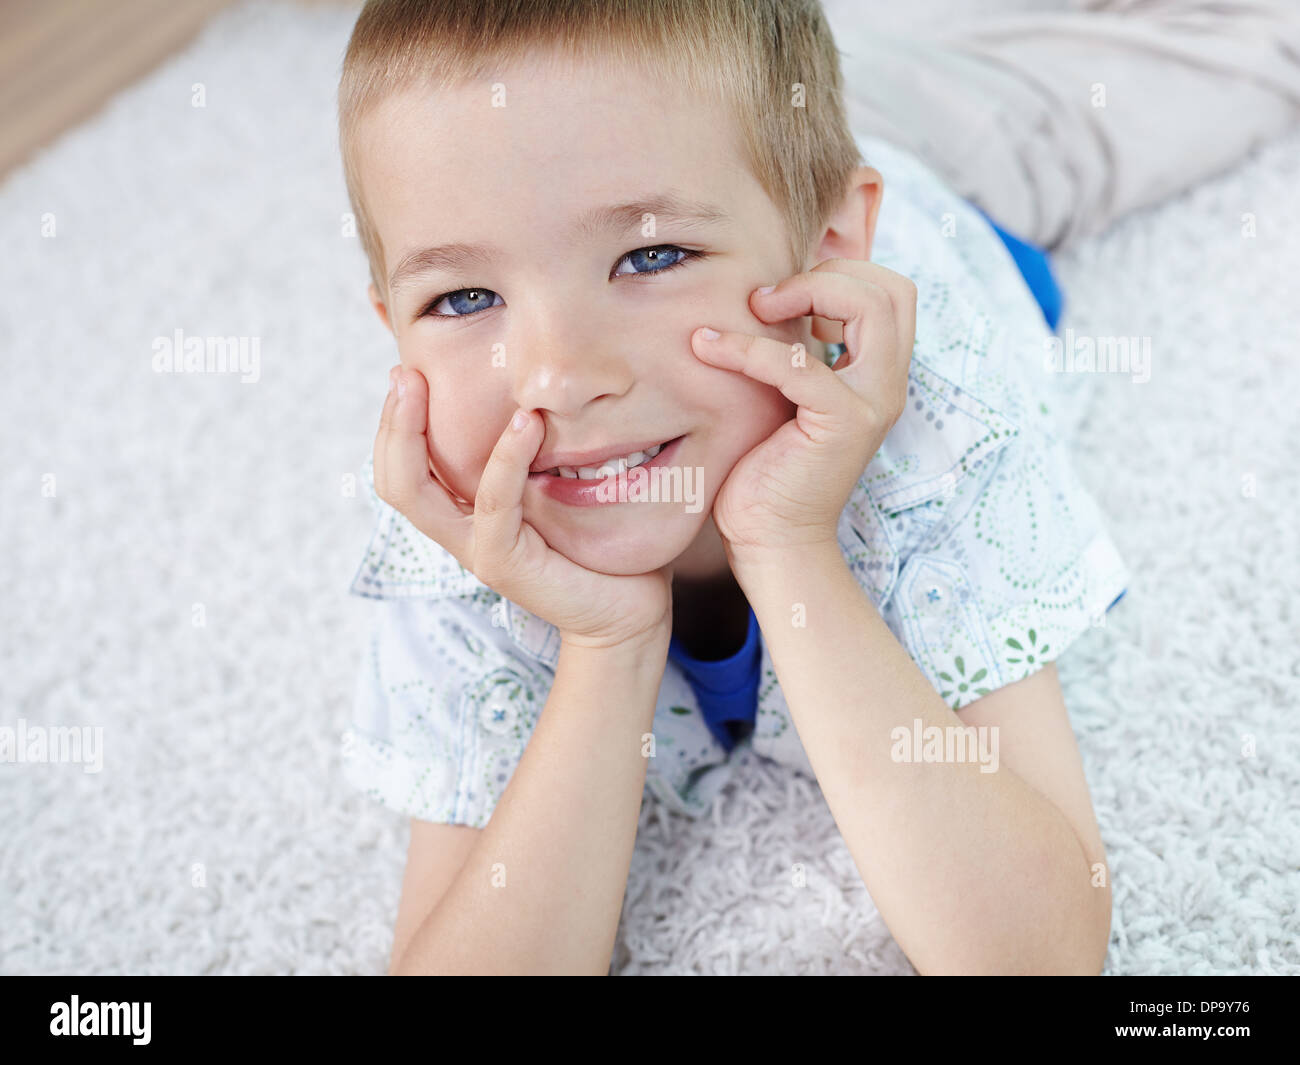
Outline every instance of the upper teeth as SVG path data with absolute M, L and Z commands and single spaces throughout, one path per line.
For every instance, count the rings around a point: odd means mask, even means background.
M 608 460 L 597 467 L 581 467 L 561 466 L 548 470 L 549 474 L 568 478 L 591 479 L 601 479 L 622 473 L 643 463 L 658 454 L 665 444 L 658 444 L 644 451 L 637 451 L 613 461 Z

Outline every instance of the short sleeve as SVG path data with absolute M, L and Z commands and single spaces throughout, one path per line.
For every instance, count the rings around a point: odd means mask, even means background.
M 912 509 L 905 538 L 910 543 L 884 618 L 947 704 L 956 709 L 1029 675 L 1056 659 L 1079 635 L 1099 625 L 1127 588 L 1128 574 L 1099 509 L 1075 471 L 1066 448 L 1049 433 L 1030 431 L 1027 422 L 1023 432 L 964 479 L 950 497 Z
M 505 629 L 493 626 L 495 592 L 466 597 L 406 598 L 370 602 L 373 620 L 358 672 L 351 726 L 343 737 L 343 773 L 351 785 L 394 811 L 423 820 L 485 828 L 529 740 L 553 679 L 546 667 L 514 653 Z

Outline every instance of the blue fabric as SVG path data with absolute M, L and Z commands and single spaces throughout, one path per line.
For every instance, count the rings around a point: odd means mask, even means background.
M 985 212 L 977 207 L 1010 252 L 1040 309 L 1049 328 L 1054 332 L 1060 319 L 1063 305 L 1063 295 L 1053 275 L 1047 254 L 1040 248 L 1016 238 L 1002 228 Z
M 735 654 L 723 660 L 703 661 L 688 655 L 675 636 L 670 638 L 669 655 L 681 668 L 697 698 L 703 718 L 715 738 L 729 752 L 755 723 L 761 657 L 760 632 L 755 614 L 751 606 L 748 610 L 748 629 L 744 646 Z

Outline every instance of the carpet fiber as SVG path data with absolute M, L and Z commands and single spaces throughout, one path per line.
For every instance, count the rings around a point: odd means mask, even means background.
M 365 604 L 345 596 L 369 527 L 368 505 L 350 484 L 370 449 L 394 349 L 364 300 L 364 256 L 341 224 L 348 207 L 335 146 L 333 95 L 351 12 L 260 3 L 226 12 L 192 46 L 0 186 L 3 388 L 0 392 L 4 625 L 0 649 L 0 725 L 101 727 L 102 771 L 73 764 L 0 764 L 0 971 L 8 973 L 378 973 L 385 970 L 405 853 L 407 822 L 343 785 L 339 753 L 364 632 Z M 1300 136 L 1270 146 L 1228 174 L 1122 224 L 1059 260 L 1069 326 L 1080 333 L 1151 337 L 1151 380 L 1101 374 L 1076 453 L 1134 576 L 1125 600 L 1065 653 L 1059 666 L 1114 877 L 1114 922 L 1106 972 L 1116 974 L 1299 973 L 1300 787 L 1296 413 L 1300 384 L 1294 276 L 1300 272 Z M 881 921 L 863 919 L 865 891 L 817 787 L 751 755 L 709 819 L 697 823 L 645 804 L 613 963 L 615 973 L 912 973 Z M 156 339 L 185 335 L 259 338 L 257 375 L 155 372 Z M 807 886 L 790 885 L 793 864 L 805 866 Z

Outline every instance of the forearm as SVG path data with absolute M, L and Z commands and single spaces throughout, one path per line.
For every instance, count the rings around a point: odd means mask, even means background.
M 790 564 L 771 564 L 736 573 L 758 617 L 796 728 L 838 826 L 880 914 L 916 968 L 923 973 L 989 973 L 1097 972 L 1102 965 L 1109 915 L 1104 894 L 1091 886 L 1089 861 L 1080 840 L 1062 813 L 1006 766 L 985 773 L 978 762 L 895 762 L 893 728 L 963 727 L 892 634 L 836 550 Z M 792 608 L 802 602 L 807 626 L 792 625 Z
M 666 661 L 668 638 L 647 643 L 602 650 L 563 644 L 551 691 L 529 742 L 489 822 L 454 882 L 414 935 L 395 973 L 607 974 L 626 888 L 647 767 L 641 737 L 652 729 L 656 699 Z

